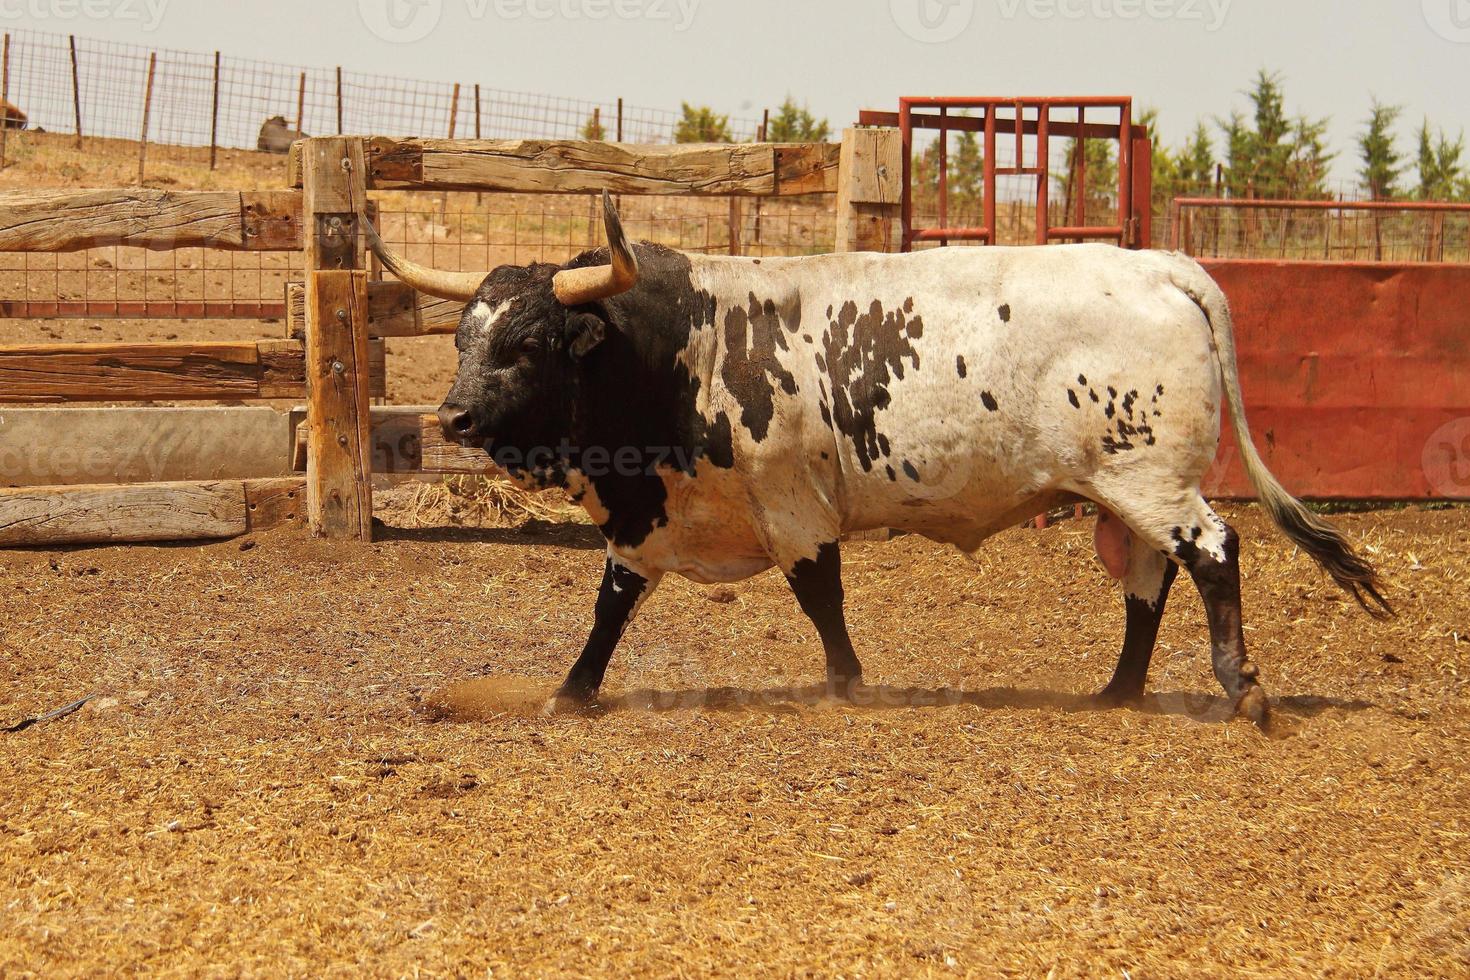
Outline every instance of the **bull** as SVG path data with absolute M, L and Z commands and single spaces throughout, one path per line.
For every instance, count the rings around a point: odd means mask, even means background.
M 1254 447 L 1244 413 L 1227 298 L 1203 268 L 1183 255 L 1094 244 L 1011 248 L 944 248 L 912 254 L 840 254 L 762 260 L 686 254 L 653 244 L 629 244 L 611 200 L 603 194 L 606 245 L 561 264 L 502 265 L 487 274 L 431 270 L 391 252 L 366 222 L 371 248 L 390 271 L 421 292 L 466 303 L 457 331 L 458 373 L 437 415 L 448 439 L 485 450 L 523 488 L 563 487 L 601 529 L 608 548 L 590 635 L 555 698 L 569 708 L 594 700 L 623 631 L 664 574 L 674 572 L 700 583 L 734 582 L 778 566 L 823 643 L 829 691 L 851 695 L 863 674 L 845 623 L 840 542 L 850 532 L 886 527 L 913 532 L 972 554 L 988 536 L 1054 506 L 1089 500 L 1098 507 L 1096 552 L 1125 595 L 1125 637 L 1114 675 L 1099 697 L 1112 705 L 1140 700 L 1165 603 L 1178 569 L 1186 570 L 1204 599 L 1216 677 L 1236 711 L 1264 725 L 1270 706 L 1243 640 L 1238 535 L 1205 501 L 1199 486 L 1214 457 L 1226 408 L 1249 479 L 1272 522 L 1374 616 L 1393 615 L 1375 570 L 1331 524 L 1308 510 L 1276 481 Z

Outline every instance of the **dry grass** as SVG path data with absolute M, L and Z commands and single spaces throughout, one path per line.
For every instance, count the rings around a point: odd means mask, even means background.
M 410 481 L 401 483 L 375 495 L 374 504 L 375 516 L 390 526 L 407 529 L 447 527 L 496 528 L 520 526 L 528 521 L 587 524 L 586 512 L 574 505 L 562 491 L 527 492 L 505 479 L 467 475 L 447 477 L 435 482 Z
M 1098 711 L 1086 698 L 1109 674 L 1122 630 L 1121 602 L 1092 562 L 1089 521 L 1000 535 L 975 564 L 917 538 L 845 547 L 850 619 L 872 681 L 885 683 L 886 701 L 855 709 L 813 701 L 821 652 L 778 574 L 715 590 L 670 579 L 649 601 L 609 673 L 607 712 L 591 717 L 539 717 L 534 708 L 572 662 L 587 628 L 601 563 L 595 532 L 578 526 L 388 531 L 371 547 L 341 547 L 273 532 L 242 545 L 0 553 L 0 720 L 12 721 L 91 693 L 104 698 L 80 714 L 0 738 L 0 974 L 292 974 L 698 974 L 1276 976 L 1465 976 L 1470 762 L 1470 510 L 1339 515 L 1386 569 L 1403 616 L 1384 626 L 1365 620 L 1248 509 L 1229 512 L 1243 532 L 1248 636 L 1285 724 L 1278 740 L 1226 720 L 1209 670 L 1201 603 L 1185 584 L 1170 602 L 1145 711 Z M 424 705 L 478 676 L 477 722 L 435 723 Z

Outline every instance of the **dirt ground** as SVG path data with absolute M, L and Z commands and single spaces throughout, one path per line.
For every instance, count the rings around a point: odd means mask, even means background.
M 1244 533 L 1248 636 L 1283 723 L 1276 739 L 1225 718 L 1209 668 L 1201 604 L 1185 582 L 1174 591 L 1144 710 L 1098 710 L 1085 696 L 1107 680 L 1122 633 L 1122 603 L 1090 555 L 1090 521 L 1001 534 L 972 562 L 918 538 L 846 545 L 850 620 L 871 681 L 887 685 L 867 707 L 817 703 L 821 650 L 778 574 L 712 590 L 667 580 L 630 631 L 609 675 L 606 712 L 592 717 L 539 717 L 534 708 L 570 664 L 587 629 L 601 563 L 594 531 L 550 524 L 474 531 L 390 531 L 368 547 L 331 546 L 282 531 L 221 545 L 0 553 L 0 725 L 94 694 L 82 712 L 0 738 L 0 974 L 312 975 L 362 969 L 376 975 L 776 973 L 1050 975 L 1466 975 L 1470 970 L 1470 589 L 1470 510 L 1387 511 L 1338 517 L 1387 569 L 1402 617 L 1380 626 L 1354 610 L 1248 508 L 1227 511 Z M 446 700 L 468 720 L 435 720 Z

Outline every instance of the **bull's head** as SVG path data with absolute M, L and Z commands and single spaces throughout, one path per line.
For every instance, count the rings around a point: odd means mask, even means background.
M 638 265 L 610 197 L 604 191 L 603 206 L 609 256 L 590 253 L 566 265 L 500 266 L 488 274 L 435 270 L 413 263 L 389 250 L 366 221 L 370 249 L 394 275 L 422 293 L 466 303 L 456 335 L 459 363 L 456 378 L 437 415 L 447 438 L 467 445 L 515 448 L 522 453 L 555 445 L 569 433 L 571 405 L 580 361 L 596 349 L 611 328 L 603 301 L 632 289 L 639 279 Z

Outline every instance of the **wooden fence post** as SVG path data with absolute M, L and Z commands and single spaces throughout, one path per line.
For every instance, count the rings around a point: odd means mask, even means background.
M 336 67 L 336 101 L 337 131 L 338 135 L 343 135 L 344 129 L 342 70 L 340 65 Z
M 3 45 L 3 67 L 0 67 L 0 98 L 5 104 L 5 117 L 0 126 L 0 169 L 4 169 L 6 157 L 6 146 L 10 121 L 9 114 L 9 73 L 11 36 L 8 32 L 4 34 Z
M 74 100 L 75 142 L 75 146 L 80 149 L 82 145 L 82 129 L 79 82 L 79 72 L 75 36 L 69 35 L 70 58 Z
M 362 142 L 356 138 L 309 138 L 302 146 L 306 284 L 307 455 L 307 510 L 313 534 L 332 538 L 371 541 L 372 518 L 369 366 L 367 340 L 367 282 L 358 232 L 358 215 L 366 206 L 366 180 Z
M 460 91 L 460 83 L 454 82 L 452 91 L 447 138 L 452 141 L 455 137 Z
M 156 52 L 150 52 L 146 79 L 139 146 L 139 159 L 138 184 L 143 185 L 145 177 L 146 151 L 156 65 Z
M 839 252 L 862 251 L 889 251 L 893 238 L 893 226 L 899 215 L 902 191 L 902 147 L 899 130 L 890 128 L 851 128 L 844 130 L 839 163 L 834 250 Z
M 217 161 L 218 133 L 218 120 L 220 96 L 220 79 L 221 57 L 220 52 L 216 51 L 214 55 L 211 124 L 210 159 L 210 169 L 215 170 Z
M 304 107 L 306 88 L 307 73 L 303 71 L 299 75 L 298 96 L 298 110 L 296 120 L 296 133 L 295 138 L 300 139 L 304 137 L 303 127 L 304 125 Z

